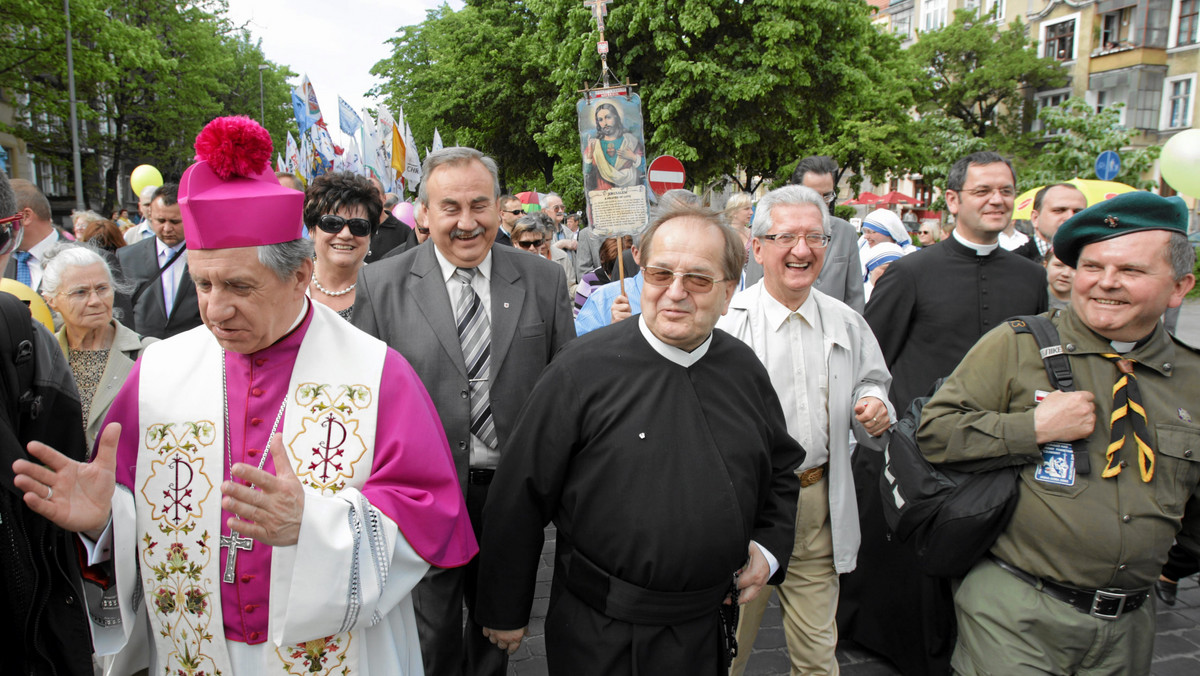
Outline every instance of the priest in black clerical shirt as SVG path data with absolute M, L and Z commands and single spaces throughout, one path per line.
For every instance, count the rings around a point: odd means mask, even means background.
M 726 599 L 742 604 L 783 579 L 792 546 L 799 483 L 795 472 L 805 455 L 788 433 L 780 404 L 762 364 L 746 345 L 713 327 L 734 294 L 745 254 L 741 239 L 708 209 L 679 204 L 655 216 L 641 241 L 645 273 L 641 315 L 596 331 L 567 345 L 543 372 L 505 445 L 485 511 L 476 618 L 499 649 L 515 651 L 528 623 L 545 523 L 557 524 L 555 570 L 545 631 L 550 674 L 599 675 L 650 673 L 724 674 L 728 652 L 721 610 Z M 551 408 L 557 413 L 548 423 L 543 412 Z

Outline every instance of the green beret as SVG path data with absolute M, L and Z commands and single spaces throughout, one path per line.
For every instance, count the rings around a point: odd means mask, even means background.
M 1061 261 L 1072 268 L 1076 267 L 1081 250 L 1088 244 L 1142 231 L 1153 230 L 1177 231 L 1186 235 L 1189 216 L 1187 205 L 1179 196 L 1166 198 L 1146 191 L 1135 191 L 1118 195 L 1093 205 L 1077 213 L 1061 225 L 1053 239 L 1054 255 Z

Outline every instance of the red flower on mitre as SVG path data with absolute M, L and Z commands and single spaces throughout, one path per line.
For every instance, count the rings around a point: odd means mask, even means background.
M 207 162 L 210 168 L 224 181 L 237 176 L 250 176 L 269 170 L 272 151 L 272 143 L 268 132 L 256 120 L 243 116 L 230 116 L 217 118 L 208 123 L 195 140 L 196 160 Z

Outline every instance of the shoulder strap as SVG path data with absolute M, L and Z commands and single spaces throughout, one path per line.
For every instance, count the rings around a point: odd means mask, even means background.
M 140 285 L 131 298 L 130 305 L 136 307 L 138 301 L 145 291 L 161 278 L 166 269 L 170 268 L 186 250 L 186 242 L 180 246 L 180 247 L 167 262 L 166 264 L 162 266 L 154 276 Z M 168 314 L 172 308 L 167 308 Z
M 1067 392 L 1075 391 L 1074 381 L 1069 360 L 1062 348 L 1057 329 L 1049 319 L 1040 315 L 1022 315 L 1009 320 L 1008 324 L 1015 333 L 1029 333 L 1033 335 L 1038 345 L 1051 385 L 1060 391 Z M 1076 473 L 1082 475 L 1090 474 L 1090 461 L 1087 451 L 1085 438 L 1072 442 Z

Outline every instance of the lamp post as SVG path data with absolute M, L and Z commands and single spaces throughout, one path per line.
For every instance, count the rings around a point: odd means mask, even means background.
M 69 118 L 71 130 L 73 168 L 76 202 L 76 209 L 83 212 L 86 208 L 83 192 L 77 116 L 77 107 L 73 61 L 73 54 L 70 18 L 70 0 L 64 0 L 64 10 L 66 21 L 66 48 L 69 106 Z
M 265 64 L 258 65 L 260 85 L 260 122 L 265 128 L 265 112 L 263 88 L 263 71 L 267 69 L 269 66 Z

